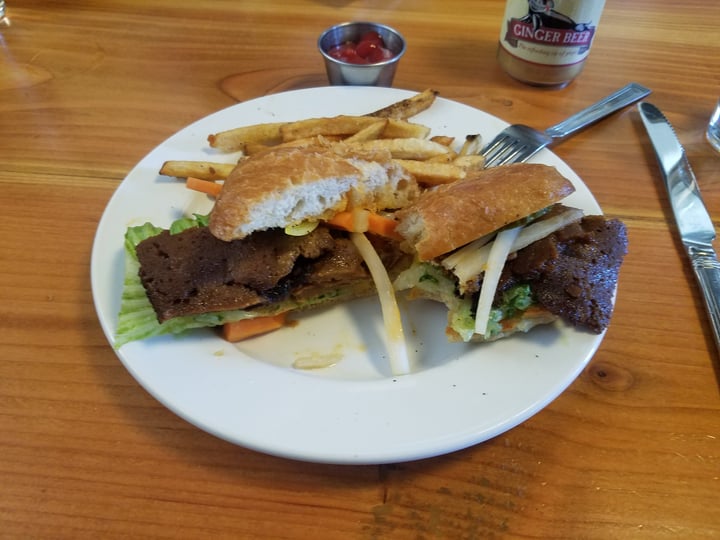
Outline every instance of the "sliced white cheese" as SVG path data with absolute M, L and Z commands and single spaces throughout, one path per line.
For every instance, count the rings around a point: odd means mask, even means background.
M 492 243 L 488 243 L 488 237 L 482 237 L 457 251 L 443 260 L 441 264 L 452 272 L 458 277 L 460 290 L 464 292 L 465 284 L 470 280 L 475 278 L 483 272 L 485 267 L 488 263 L 489 254 L 492 248 Z M 516 252 L 562 228 L 569 224 L 582 218 L 583 210 L 568 207 L 565 211 L 552 217 L 539 220 L 525 226 L 514 242 L 510 252 Z
M 388 353 L 390 361 L 391 370 L 394 375 L 406 374 L 410 371 L 408 351 L 403 329 L 401 316 L 393 286 L 389 276 L 379 256 L 370 242 L 363 233 L 351 233 L 350 238 L 362 256 L 373 278 L 379 297 L 386 334 Z
M 503 230 L 498 233 L 495 240 L 492 244 L 488 255 L 487 266 L 485 270 L 481 288 L 475 320 L 475 333 L 485 335 L 489 318 L 490 312 L 500 276 L 508 256 L 511 252 L 515 241 L 522 228 L 521 226 L 509 229 Z

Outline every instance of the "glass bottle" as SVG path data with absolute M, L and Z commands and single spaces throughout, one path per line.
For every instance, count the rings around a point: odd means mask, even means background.
M 508 0 L 502 25 L 497 56 L 499 64 L 512 77 L 525 83 L 538 86 L 563 87 L 573 80 L 581 71 L 588 56 L 606 0 Z

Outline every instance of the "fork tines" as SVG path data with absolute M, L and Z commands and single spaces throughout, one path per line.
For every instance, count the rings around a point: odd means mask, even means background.
M 485 168 L 525 161 L 531 157 L 538 151 L 549 144 L 551 137 L 530 127 L 517 124 L 508 127 L 497 135 L 481 152 L 485 159 Z
M 502 165 L 509 163 L 521 161 L 519 157 L 527 148 L 521 141 L 501 134 L 501 136 L 496 137 L 482 152 L 485 159 L 484 167 L 487 168 Z

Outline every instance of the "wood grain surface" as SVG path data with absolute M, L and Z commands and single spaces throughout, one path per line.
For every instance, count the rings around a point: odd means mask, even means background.
M 315 42 L 322 29 L 341 20 L 375 20 L 397 27 L 409 41 L 393 86 L 415 90 L 434 87 L 440 94 L 503 118 L 545 128 L 633 80 L 654 90 L 648 99 L 667 113 L 687 151 L 712 217 L 720 216 L 720 157 L 704 140 L 704 127 L 720 94 L 720 9 L 714 1 L 608 0 L 591 55 L 581 76 L 563 90 L 543 90 L 512 81 L 497 65 L 495 57 L 504 1 L 311 0 L 247 1 L 70 1 L 7 0 L 11 25 L 0 29 L 0 304 L 0 538 L 653 538 L 720 538 L 720 367 L 702 301 L 683 253 L 651 147 L 634 106 L 559 145 L 555 151 L 584 179 L 607 214 L 623 219 L 629 228 L 630 251 L 621 272 L 615 315 L 605 338 L 588 367 L 560 397 L 525 423 L 483 444 L 430 460 L 377 466 L 335 466 L 295 462 L 265 455 L 224 442 L 178 418 L 143 390 L 121 364 L 103 334 L 95 314 L 89 276 L 93 235 L 107 202 L 128 171 L 150 150 L 190 122 L 235 103 L 274 92 L 328 84 Z

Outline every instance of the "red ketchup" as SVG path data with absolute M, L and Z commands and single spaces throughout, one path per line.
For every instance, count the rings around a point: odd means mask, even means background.
M 369 31 L 363 35 L 359 41 L 355 42 L 349 41 L 333 47 L 327 52 L 331 57 L 344 62 L 355 64 L 372 64 L 385 61 L 393 57 L 393 53 L 385 47 L 383 40 L 379 33 L 373 31 Z

